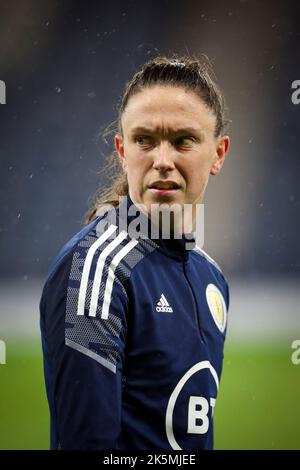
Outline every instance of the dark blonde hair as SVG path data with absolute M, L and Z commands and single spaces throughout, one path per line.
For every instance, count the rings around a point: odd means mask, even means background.
M 172 55 L 172 57 L 160 56 L 151 59 L 145 63 L 139 71 L 135 73 L 131 80 L 126 83 L 125 90 L 118 111 L 117 125 L 114 130 L 111 125 L 106 128 L 102 135 L 104 140 L 111 131 L 118 132 L 123 136 L 123 132 L 121 122 L 122 115 L 125 110 L 130 98 L 144 89 L 159 85 L 179 87 L 183 88 L 188 91 L 192 91 L 197 94 L 214 114 L 216 118 L 215 137 L 221 135 L 227 123 L 225 116 L 225 103 L 223 95 L 215 82 L 212 78 L 213 74 L 209 60 L 204 55 L 199 58 L 195 56 L 182 56 Z M 111 180 L 111 184 L 105 189 L 99 188 L 93 196 L 90 207 L 85 217 L 84 223 L 87 224 L 97 217 L 98 214 L 105 205 L 118 206 L 120 197 L 127 195 L 129 190 L 128 186 L 127 175 L 123 170 L 115 150 L 109 157 L 107 163 L 101 172 L 105 172 L 106 176 Z

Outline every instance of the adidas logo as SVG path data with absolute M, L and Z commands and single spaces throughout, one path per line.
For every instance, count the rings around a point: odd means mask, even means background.
M 165 294 L 161 294 L 160 300 L 157 302 L 156 311 L 159 312 L 173 312 L 173 310 L 171 306 L 169 304 L 167 300 L 164 295 Z

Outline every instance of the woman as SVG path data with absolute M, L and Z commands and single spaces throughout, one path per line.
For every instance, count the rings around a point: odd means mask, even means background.
M 224 132 L 224 101 L 206 66 L 195 57 L 158 57 L 146 62 L 127 84 L 119 111 L 118 130 L 115 136 L 116 157 L 121 163 L 120 173 L 111 189 L 95 200 L 86 221 L 87 225 L 63 247 L 52 267 L 45 285 L 40 304 L 42 337 L 46 384 L 51 416 L 51 449 L 173 449 L 196 450 L 213 448 L 213 412 L 221 373 L 229 298 L 228 285 L 219 267 L 195 242 L 196 209 L 202 200 L 209 176 L 219 173 L 228 150 L 229 138 Z M 162 204 L 168 208 L 174 205 L 181 210 L 174 213 L 168 237 L 163 227 L 165 213 L 150 212 Z M 186 207 L 192 209 L 182 226 L 178 223 Z

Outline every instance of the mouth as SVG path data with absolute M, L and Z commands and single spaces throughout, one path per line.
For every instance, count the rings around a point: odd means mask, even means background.
M 174 194 L 180 189 L 180 185 L 174 181 L 157 181 L 148 186 L 148 188 L 153 194 L 164 195 L 170 195 Z

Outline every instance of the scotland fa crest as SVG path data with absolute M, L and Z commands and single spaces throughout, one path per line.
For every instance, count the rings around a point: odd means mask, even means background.
M 208 284 L 206 291 L 206 299 L 211 313 L 215 323 L 220 331 L 221 331 L 223 334 L 226 326 L 226 320 L 227 314 L 225 301 L 219 289 L 213 284 Z

